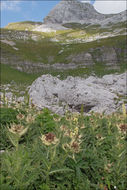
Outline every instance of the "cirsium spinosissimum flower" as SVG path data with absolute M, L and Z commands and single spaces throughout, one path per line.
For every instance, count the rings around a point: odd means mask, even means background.
M 29 127 L 25 128 L 23 125 L 17 124 L 13 124 L 12 123 L 11 128 L 8 128 L 9 132 L 14 133 L 12 134 L 17 134 L 21 137 L 22 136 L 27 132 L 28 128 Z
M 55 134 L 51 133 L 46 133 L 48 134 L 42 135 L 40 139 L 41 139 L 42 143 L 48 146 L 50 146 L 50 145 L 54 144 L 54 145 L 58 143 L 59 139 L 57 138 L 56 138 Z

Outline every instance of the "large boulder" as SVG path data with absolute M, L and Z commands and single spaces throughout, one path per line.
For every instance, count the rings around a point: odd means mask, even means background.
M 118 95 L 122 95 L 125 96 L 126 94 L 126 73 L 119 75 L 106 75 L 102 78 L 99 78 L 91 76 L 90 77 L 86 79 L 78 77 L 69 77 L 68 76 L 66 80 L 61 80 L 56 77 L 54 77 L 50 75 L 43 75 L 34 81 L 29 90 L 29 94 L 32 101 L 36 106 L 42 108 L 46 107 L 53 111 L 54 112 L 60 114 L 64 114 L 64 113 L 67 108 L 72 111 L 76 111 L 80 112 L 81 107 L 83 104 L 84 108 L 84 112 L 86 113 L 90 111 L 92 111 L 109 114 L 116 111 L 119 107 L 119 103 L 118 102 L 119 98 Z M 116 105 L 116 101 L 117 99 L 117 103 Z

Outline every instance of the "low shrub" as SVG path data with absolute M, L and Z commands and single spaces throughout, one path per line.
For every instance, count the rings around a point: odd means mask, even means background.
M 11 145 L 9 140 L 7 136 L 7 124 L 8 126 L 12 123 L 17 123 L 18 121 L 16 117 L 18 113 L 18 111 L 11 108 L 3 107 L 0 109 L 0 124 L 1 122 L 0 127 L 1 134 L 0 137 L 0 149 L 4 149 L 9 146 Z
M 53 118 L 53 116 L 49 110 L 45 108 L 43 111 L 44 112 L 40 114 L 36 117 L 36 121 L 35 119 L 37 126 L 38 124 L 38 128 L 39 126 L 41 131 L 44 135 L 45 134 L 49 132 L 53 132 L 54 131 L 55 133 L 56 127 L 56 123 Z
M 17 122 L 17 118 L 16 117 L 18 113 L 18 111 L 11 108 L 2 107 L 0 110 L 0 116 L 1 114 L 0 121 L 1 125 L 5 125 L 15 122 Z

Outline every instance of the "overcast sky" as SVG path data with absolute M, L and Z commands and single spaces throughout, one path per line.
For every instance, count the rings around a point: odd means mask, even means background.
M 13 22 L 23 21 L 27 20 L 36 21 L 42 21 L 43 19 L 49 12 L 60 0 L 50 0 L 52 1 L 46 0 L 23 0 L 16 0 L 18 1 L 12 0 L 1 0 L 1 27 L 3 27 L 7 25 L 8 23 Z M 126 10 L 126 0 L 103 0 L 86 0 L 84 1 L 92 4 L 98 12 L 106 14 L 113 13 L 118 13 L 122 11 Z

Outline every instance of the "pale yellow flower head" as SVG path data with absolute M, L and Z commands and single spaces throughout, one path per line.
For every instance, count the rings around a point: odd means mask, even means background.
M 28 116 L 27 114 L 26 121 L 27 123 L 31 123 L 35 120 L 35 116 L 34 116 L 30 114 Z
M 100 141 L 105 139 L 106 138 L 101 135 L 101 134 L 97 134 L 96 137 L 99 141 L 100 139 Z
M 80 151 L 80 143 L 76 141 L 71 141 L 70 146 L 71 151 L 75 153 L 79 153 Z
M 56 138 L 55 134 L 51 133 L 46 133 L 48 134 L 42 135 L 40 139 L 41 139 L 42 143 L 48 146 L 52 145 L 53 143 L 54 145 L 58 143 L 59 139 L 58 141 L 58 138 Z
M 73 153 L 79 153 L 81 151 L 80 147 L 80 143 L 78 141 L 74 141 L 72 140 L 71 142 L 67 144 L 68 143 L 63 144 L 62 147 L 66 152 L 69 151 Z
M 11 128 L 8 128 L 9 132 L 14 133 L 12 134 L 17 134 L 21 137 L 22 136 L 27 132 L 28 128 L 29 127 L 26 128 L 23 126 L 19 124 L 13 124 L 12 123 Z
M 78 134 L 79 130 L 77 126 L 74 130 L 75 133 Z
M 117 125 L 119 132 L 125 134 L 127 133 L 127 124 L 125 123 L 121 123 Z
M 58 122 L 62 119 L 60 118 L 54 118 L 53 117 L 54 121 Z
M 77 123 L 78 122 L 78 118 L 74 117 L 73 120 L 73 121 Z
M 66 131 L 67 130 L 67 126 L 63 125 L 60 126 L 61 131 Z
M 70 132 L 70 138 L 74 138 L 75 137 L 75 133 L 74 132 Z
M 73 131 L 72 129 L 70 133 L 70 138 L 74 139 L 78 137 L 79 135 L 79 131 L 78 127 L 75 127 Z
M 17 115 L 17 119 L 19 120 L 23 120 L 25 116 L 24 115 L 20 113 L 20 114 Z
M 123 116 L 126 117 L 127 115 L 126 107 L 124 103 L 123 102 L 122 107 Z

